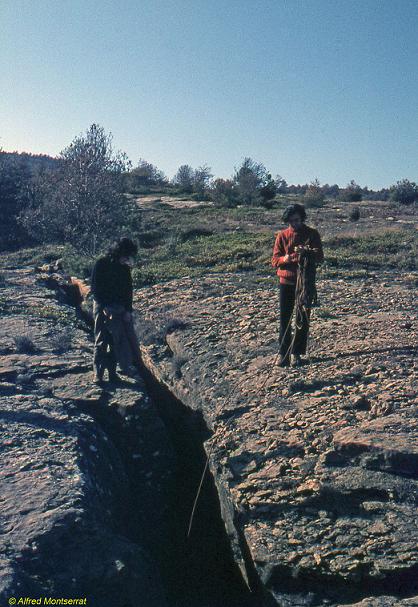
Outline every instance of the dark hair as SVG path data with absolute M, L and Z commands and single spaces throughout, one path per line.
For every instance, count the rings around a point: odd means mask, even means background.
M 131 239 L 124 237 L 119 240 L 112 245 L 109 249 L 107 255 L 114 260 L 118 260 L 122 257 L 130 257 L 136 255 L 138 251 L 138 246 Z
M 287 223 L 292 215 L 297 214 L 299 215 L 302 221 L 303 222 L 306 218 L 306 214 L 305 207 L 300 204 L 296 203 L 287 206 L 282 216 L 283 221 Z

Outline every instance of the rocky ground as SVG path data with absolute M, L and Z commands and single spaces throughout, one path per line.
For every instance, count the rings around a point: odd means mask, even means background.
M 54 293 L 36 283 L 33 269 L 5 271 L 1 294 L 0 339 L 1 349 L 0 376 L 1 477 L 0 504 L 0 597 L 6 602 L 11 597 L 30 596 L 87 597 L 87 604 L 100 606 L 137 607 L 139 595 L 146 605 L 159 606 L 166 605 L 159 576 L 147 546 L 160 542 L 161 522 L 164 516 L 166 477 L 170 474 L 171 448 L 163 425 L 144 390 L 137 386 L 125 385 L 104 391 L 91 384 L 91 342 L 81 321 L 75 321 L 74 310 L 56 301 Z M 133 537 L 132 528 L 144 532 Z
M 418 604 L 417 504 L 418 448 L 418 426 L 416 416 L 416 303 L 410 275 L 390 273 L 369 274 L 363 279 L 319 280 L 320 307 L 314 310 L 309 355 L 310 363 L 299 369 L 282 369 L 277 366 L 277 292 L 270 282 L 249 274 L 212 275 L 202 279 L 186 278 L 138 290 L 135 302 L 145 364 L 185 405 L 202 412 L 207 425 L 214 435 L 205 443 L 221 501 L 223 516 L 241 571 L 250 580 L 257 576 L 279 606 L 357 605 L 363 607 Z
M 318 606 L 394 607 L 418 605 L 418 572 L 416 503 L 418 462 L 416 404 L 416 303 L 411 273 L 370 273 L 363 279 L 319 279 L 320 306 L 313 311 L 309 363 L 297 370 L 277 367 L 277 292 L 270 279 L 250 274 L 214 274 L 204 278 L 183 278 L 136 291 L 135 308 L 144 362 L 150 373 L 188 408 L 201 414 L 211 436 L 205 445 L 234 557 L 250 586 L 267 591 L 267 600 L 283 607 Z M 164 520 L 173 453 L 164 425 L 143 387 L 128 385 L 101 390 L 91 385 L 91 342 L 82 319 L 75 320 L 74 311 L 40 283 L 32 269 L 5 270 L 0 302 L 1 363 L 0 367 L 1 425 L 2 429 L 0 514 L 2 522 L 0 592 L 3 598 L 33 593 L 91 597 L 92 605 L 138 606 L 138 593 L 145 607 L 165 604 L 161 584 L 148 547 L 164 550 Z

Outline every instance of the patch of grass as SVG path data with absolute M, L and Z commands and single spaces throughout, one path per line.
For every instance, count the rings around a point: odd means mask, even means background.
M 37 353 L 38 349 L 29 335 L 17 335 L 13 337 L 15 344 L 15 349 L 17 353 L 22 354 L 32 354 Z
M 4 296 L 0 296 L 0 315 L 16 315 L 28 318 L 42 318 L 53 321 L 54 325 L 60 326 L 63 332 L 71 326 L 76 326 L 83 329 L 85 328 L 82 322 L 75 317 L 74 310 L 69 306 L 64 305 L 58 306 L 52 304 L 38 305 L 28 305 L 24 302 L 14 303 L 14 301 Z
M 52 263 L 58 259 L 62 259 L 64 271 L 69 274 L 84 278 L 90 275 L 94 259 L 84 256 L 71 246 L 67 245 L 63 246 L 59 245 L 44 245 L 10 252 L 2 252 L 0 259 L 0 268 L 36 267 L 48 263 Z
M 43 306 L 34 306 L 28 307 L 28 313 L 32 316 L 38 318 L 42 318 L 54 320 L 55 322 L 59 322 L 65 325 L 74 324 L 74 312 L 72 308 L 65 306 L 45 305 Z
M 136 287 L 185 276 L 202 276 L 210 272 L 226 272 L 243 271 L 259 269 L 261 271 L 268 263 L 271 253 L 273 238 L 270 234 L 258 234 L 235 232 L 221 234 L 214 234 L 192 238 L 184 242 L 177 242 L 175 249 L 169 243 L 155 249 L 142 257 L 142 265 L 133 271 L 134 283 Z
M 258 232 L 232 231 L 198 236 L 184 241 L 178 240 L 174 243 L 170 241 L 147 251 L 142 257 L 140 266 L 133 273 L 135 286 L 139 287 L 186 276 L 202 276 L 208 273 L 252 271 L 261 276 L 270 272 L 270 261 L 274 237 L 271 232 Z M 326 262 L 318 274 L 328 278 L 343 276 L 354 278 L 361 278 L 367 276 L 369 270 L 397 268 L 404 270 L 414 270 L 416 266 L 416 244 L 414 234 L 408 230 L 385 230 L 359 234 L 347 234 L 326 239 L 324 245 Z
M 90 277 L 95 260 L 95 258 L 89 257 L 81 254 L 72 247 L 66 246 L 62 256 L 64 272 L 76 277 L 85 279 Z
M 0 268 L 15 268 L 27 266 L 37 266 L 51 262 L 62 257 L 65 247 L 56 245 L 46 245 L 35 247 L 8 252 L 2 252 L 0 259 Z
M 54 334 L 50 339 L 50 344 L 53 351 L 58 354 L 62 354 L 66 352 L 71 349 L 73 338 L 71 331 L 67 328 Z
M 153 209 L 142 214 L 142 229 L 135 236 L 144 248 L 149 248 L 160 245 L 170 234 L 175 233 L 179 234 L 182 241 L 188 240 L 197 236 L 207 236 L 229 232 L 237 228 L 245 232 L 260 231 L 273 231 L 282 225 L 281 216 L 285 201 L 280 208 L 266 209 L 262 207 L 238 207 L 229 209 L 209 206 L 203 206 L 188 208 Z
M 185 330 L 190 325 L 187 321 L 179 317 L 170 315 L 169 313 L 162 311 L 157 315 L 157 322 L 151 322 L 145 319 L 139 318 L 135 318 L 135 328 L 140 342 L 147 346 L 155 343 L 164 343 L 167 335 L 176 331 Z
M 416 238 L 412 231 L 393 229 L 386 229 L 357 235 L 343 235 L 328 239 L 325 243 L 325 256 L 327 265 L 336 268 L 360 268 L 364 269 L 371 268 L 375 269 L 384 268 L 396 268 L 404 270 L 416 270 Z
M 315 308 L 315 312 L 316 316 L 322 319 L 330 319 L 337 318 L 337 315 L 334 314 L 331 310 L 331 309 L 325 306 Z
M 220 272 L 249 272 L 253 277 L 277 279 L 270 264 L 275 231 L 284 227 L 281 218 L 283 208 L 292 200 L 288 197 L 280 197 L 272 209 L 253 207 L 219 208 L 205 205 L 189 208 L 161 208 L 141 211 L 141 228 L 130 235 L 140 244 L 137 267 L 132 271 L 135 288 L 187 276 L 197 277 Z M 380 230 L 355 232 L 324 238 L 325 262 L 318 273 L 320 277 L 361 278 L 367 276 L 369 271 L 394 268 L 409 271 L 416 270 L 416 244 L 413 232 L 410 228 L 385 228 Z M 23 250 L 3 255 L 0 267 L 34 265 L 40 265 L 62 258 L 65 272 L 81 278 L 89 277 L 95 260 L 84 256 L 69 246 L 59 247 L 47 246 Z M 333 210 L 336 202 L 319 211 L 311 211 L 309 225 L 320 225 L 321 235 L 329 233 L 333 226 L 342 229 Z M 9 312 L 13 304 L 9 302 L 0 303 L 0 311 L 6 306 Z
M 174 332 L 177 331 L 186 329 L 189 325 L 188 324 L 184 319 L 177 317 L 169 317 L 166 319 L 164 331 L 166 335 Z

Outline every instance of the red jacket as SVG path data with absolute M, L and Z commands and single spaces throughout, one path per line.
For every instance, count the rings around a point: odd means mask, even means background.
M 320 263 L 324 260 L 322 245 L 320 236 L 317 230 L 303 224 L 300 230 L 296 232 L 291 226 L 281 231 L 277 234 L 273 250 L 272 266 L 277 268 L 277 274 L 282 284 L 296 284 L 298 255 L 295 251 L 295 246 L 300 245 L 308 245 L 316 250 L 316 263 Z M 284 256 L 290 254 L 290 262 L 284 262 Z

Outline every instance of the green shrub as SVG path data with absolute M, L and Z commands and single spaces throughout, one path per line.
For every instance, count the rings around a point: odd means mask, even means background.
M 402 179 L 404 180 L 399 181 L 394 185 L 390 188 L 390 199 L 401 204 L 412 204 L 418 200 L 418 186 L 415 182 L 411 182 L 407 179 Z
M 359 207 L 355 206 L 350 210 L 349 217 L 350 221 L 352 221 L 354 222 L 359 220 L 360 218 L 360 211 Z
M 235 184 L 232 180 L 222 179 L 216 179 L 213 184 L 210 192 L 211 198 L 215 204 L 220 207 L 224 207 L 229 208 L 237 206 L 239 200 L 238 195 L 238 191 Z
M 198 226 L 198 225 L 182 231 L 181 236 L 182 241 L 190 240 L 200 236 L 211 236 L 214 232 L 208 228 L 204 226 Z
M 325 199 L 325 197 L 319 182 L 316 178 L 309 186 L 304 195 L 303 200 L 303 204 L 308 208 L 318 208 L 323 206 Z
M 358 202 L 362 200 L 362 191 L 360 186 L 352 179 L 345 189 L 341 191 L 339 196 L 340 200 L 348 202 Z
M 156 229 L 152 230 L 149 230 L 145 232 L 141 232 L 138 236 L 139 245 L 143 248 L 152 248 L 161 243 L 166 236 L 166 231 L 162 229 Z

